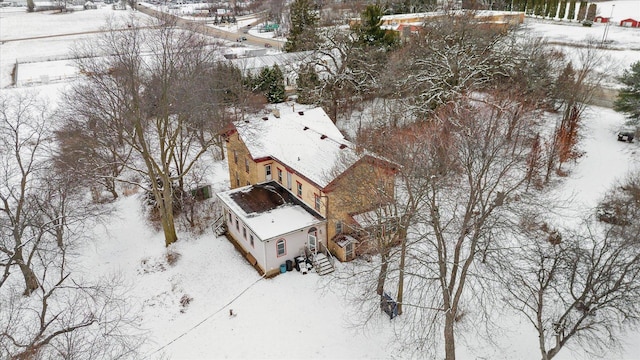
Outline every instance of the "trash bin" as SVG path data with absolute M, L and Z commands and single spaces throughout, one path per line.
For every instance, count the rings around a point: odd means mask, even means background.
M 287 271 L 287 267 L 286 263 L 282 264 L 280 266 L 280 273 L 285 273 Z
M 286 270 L 288 271 L 292 271 L 293 269 L 293 261 L 291 260 L 286 260 Z

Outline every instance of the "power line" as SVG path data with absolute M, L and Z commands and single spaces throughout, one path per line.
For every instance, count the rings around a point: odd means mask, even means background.
M 265 278 L 265 274 L 247 287 L 231 300 L 213 313 L 202 320 L 166 344 L 162 346 L 156 350 L 143 357 L 143 359 L 146 359 L 162 350 L 172 344 L 198 327 L 221 311 L 225 308 L 230 305 L 257 283 Z

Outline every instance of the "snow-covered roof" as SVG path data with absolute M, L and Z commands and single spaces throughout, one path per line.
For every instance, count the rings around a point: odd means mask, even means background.
M 265 241 L 280 236 L 314 225 L 318 225 L 324 222 L 323 218 L 308 207 L 276 182 L 272 181 L 267 183 L 252 185 L 216 194 L 218 198 L 239 217 L 242 221 L 260 240 Z
M 310 50 L 304 52 L 284 53 L 233 59 L 229 60 L 232 64 L 246 73 L 256 73 L 267 67 L 273 67 L 274 65 L 278 65 L 284 73 L 292 70 L 309 61 L 313 54 Z
M 281 109 L 279 118 L 272 114 L 264 117 L 234 123 L 240 137 L 247 147 L 253 159 L 258 159 L 271 157 L 323 188 L 327 185 L 346 169 L 363 156 L 355 152 L 355 146 L 345 139 L 343 135 L 324 111 L 320 107 L 301 111 L 296 111 Z

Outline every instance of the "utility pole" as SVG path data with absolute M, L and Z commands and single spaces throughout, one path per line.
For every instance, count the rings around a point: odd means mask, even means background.
M 606 41 L 610 25 L 612 20 L 613 14 L 614 9 L 615 5 L 612 5 L 611 12 L 611 14 L 607 22 L 605 27 L 603 36 L 601 44 L 601 46 L 604 46 L 604 44 Z

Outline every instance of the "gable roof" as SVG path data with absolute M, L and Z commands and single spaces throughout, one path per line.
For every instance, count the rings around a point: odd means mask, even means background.
M 355 146 L 347 140 L 324 111 L 320 108 L 313 108 L 300 111 L 282 109 L 279 118 L 272 114 L 235 123 L 234 125 L 240 137 L 248 149 L 253 159 L 273 158 L 301 175 L 322 188 L 326 186 L 341 173 L 359 160 L 363 156 L 355 151 Z
M 276 182 L 273 181 L 239 188 L 217 194 L 218 198 L 239 217 L 242 221 L 260 240 L 264 241 L 293 232 L 306 227 L 323 223 L 324 219 L 305 204 Z

